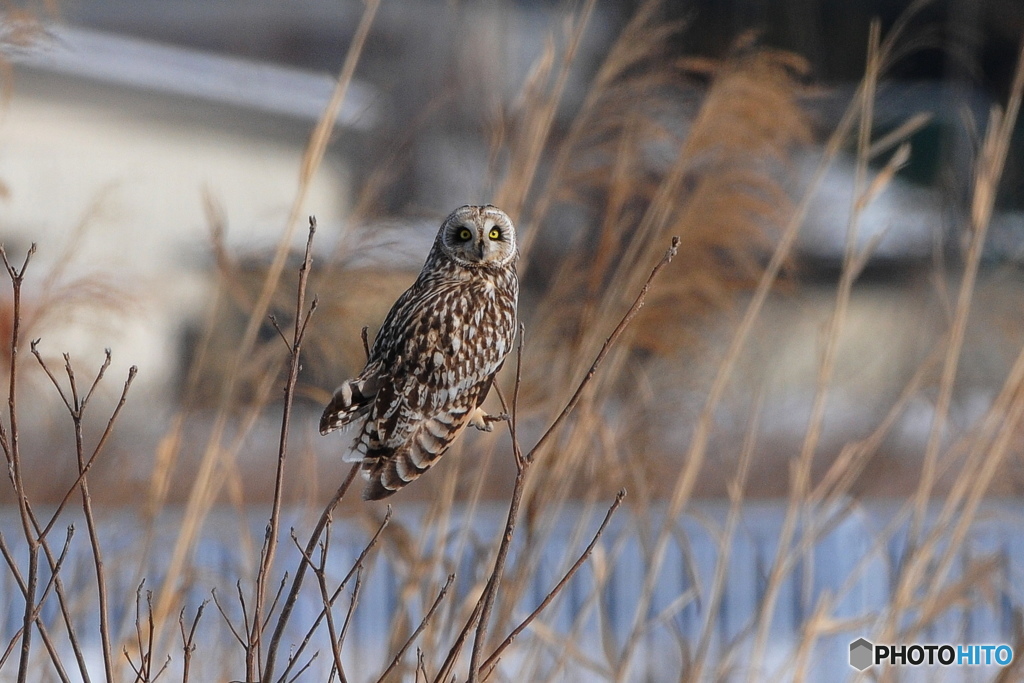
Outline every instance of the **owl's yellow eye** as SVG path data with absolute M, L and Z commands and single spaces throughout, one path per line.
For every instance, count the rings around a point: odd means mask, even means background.
M 471 231 L 467 228 L 463 228 L 458 231 L 457 235 L 458 239 L 463 241 L 467 241 L 471 239 L 472 235 Z
M 498 240 L 501 236 L 501 231 L 496 227 L 490 230 L 489 234 L 489 238 L 493 240 Z

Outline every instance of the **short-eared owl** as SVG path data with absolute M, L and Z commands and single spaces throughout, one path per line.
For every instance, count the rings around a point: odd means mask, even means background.
M 495 376 L 513 345 L 517 324 L 518 279 L 515 268 L 518 258 L 514 226 L 506 213 L 491 205 L 459 207 L 443 222 L 420 274 L 413 285 L 396 300 L 374 340 L 366 366 L 358 376 L 339 386 L 319 421 L 322 435 L 365 417 L 360 433 L 355 437 L 353 460 L 360 460 L 368 481 L 363 496 L 370 501 L 387 497 L 420 476 L 438 460 L 468 423 L 489 432 L 494 419 L 480 409 Z

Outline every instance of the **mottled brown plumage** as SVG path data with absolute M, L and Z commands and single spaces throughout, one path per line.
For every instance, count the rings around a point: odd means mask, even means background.
M 368 481 L 363 498 L 374 500 L 387 497 L 420 476 L 436 462 L 467 424 L 489 431 L 491 419 L 480 408 L 514 340 L 517 323 L 518 280 L 515 269 L 518 258 L 514 225 L 500 209 L 488 206 L 461 206 L 443 222 L 417 281 L 394 303 L 373 343 L 367 364 L 358 376 L 340 385 L 321 417 L 320 428 L 322 435 L 361 419 L 365 420 L 352 448 Z

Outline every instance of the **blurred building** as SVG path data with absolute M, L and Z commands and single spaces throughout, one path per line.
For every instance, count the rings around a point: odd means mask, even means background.
M 47 325 L 28 334 L 44 337 L 41 349 L 52 356 L 64 351 L 93 360 L 105 346 L 115 350 L 115 368 L 137 363 L 142 369 L 139 388 L 165 389 L 179 371 L 179 345 L 184 324 L 202 315 L 213 285 L 211 228 L 218 223 L 233 254 L 262 253 L 274 248 L 282 233 L 298 186 L 302 155 L 310 133 L 335 87 L 332 76 L 67 26 L 47 26 L 29 45 L 8 51 L 13 74 L 0 128 L 0 178 L 8 192 L 0 205 L 0 235 L 14 261 L 32 241 L 39 245 L 25 289 L 29 304 L 46 296 L 45 287 L 95 286 L 106 294 L 73 316 L 47 316 Z M 349 170 L 338 146 L 333 146 L 311 186 L 306 207 L 328 230 L 342 221 L 350 200 Z M 371 88 L 358 81 L 352 85 L 337 122 L 345 133 L 372 127 L 376 114 Z M 305 225 L 298 226 L 295 244 L 305 241 Z

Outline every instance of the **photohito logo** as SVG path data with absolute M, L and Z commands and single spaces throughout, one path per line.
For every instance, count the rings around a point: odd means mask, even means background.
M 1007 644 L 974 644 L 970 645 L 930 644 L 890 645 L 874 644 L 864 638 L 860 638 L 850 643 L 849 664 L 861 671 L 873 665 L 885 664 L 917 666 L 921 665 L 964 666 L 1008 666 L 1013 660 L 1013 649 Z

